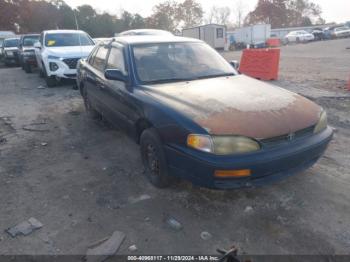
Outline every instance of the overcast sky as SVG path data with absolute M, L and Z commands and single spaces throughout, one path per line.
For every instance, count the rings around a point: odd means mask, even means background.
M 70 6 L 75 7 L 84 4 L 88 4 L 92 6 L 96 9 L 100 11 L 107 11 L 112 14 L 117 14 L 123 9 L 128 11 L 132 13 L 138 13 L 144 16 L 150 15 L 152 11 L 152 7 L 156 4 L 165 1 L 163 0 L 65 0 Z M 327 22 L 344 22 L 350 20 L 350 0 L 313 0 L 313 2 L 319 4 L 323 11 L 323 18 L 325 18 Z M 196 0 L 201 3 L 205 11 L 208 12 L 213 5 L 220 6 L 226 6 L 234 8 L 237 1 L 243 2 L 245 6 L 246 12 L 253 10 L 258 0 Z

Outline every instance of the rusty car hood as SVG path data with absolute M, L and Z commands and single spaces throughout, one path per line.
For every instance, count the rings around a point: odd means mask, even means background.
M 219 135 L 241 135 L 258 139 L 272 138 L 277 136 L 289 134 L 316 124 L 319 118 L 322 109 L 317 105 L 309 100 L 301 96 L 270 84 L 242 75 L 228 77 L 223 77 L 182 82 L 159 84 L 145 87 L 146 92 L 152 96 L 161 103 L 166 105 L 176 110 L 187 117 L 191 119 L 203 128 L 210 134 Z

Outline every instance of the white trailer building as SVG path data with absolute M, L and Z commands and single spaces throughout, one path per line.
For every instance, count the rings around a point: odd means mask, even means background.
M 208 25 L 196 26 L 198 27 L 187 28 L 182 30 L 182 36 L 187 37 L 199 39 L 204 41 L 211 46 L 216 49 L 223 49 L 225 48 L 226 38 L 226 26 L 224 25 L 212 24 L 206 24 Z
M 239 28 L 233 31 L 228 31 L 227 34 L 227 38 L 229 42 L 229 44 L 241 43 L 253 45 L 264 43 L 265 43 L 268 38 L 270 38 L 271 30 L 271 25 L 269 24 L 258 24 L 256 25 Z

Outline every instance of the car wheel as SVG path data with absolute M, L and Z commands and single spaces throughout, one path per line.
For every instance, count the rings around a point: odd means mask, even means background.
M 57 85 L 57 81 L 55 77 L 53 76 L 49 76 L 47 75 L 45 66 L 43 65 L 44 76 L 45 78 L 46 83 L 49 88 L 51 87 L 55 87 Z
M 57 81 L 55 77 L 51 76 L 46 76 L 45 80 L 48 87 L 55 87 L 57 85 Z
M 95 120 L 97 119 L 101 119 L 101 115 L 98 111 L 93 108 L 86 92 L 87 91 L 83 91 L 83 96 L 84 104 L 88 117 Z
M 31 65 L 26 63 L 22 65 L 24 66 L 23 67 L 26 73 L 31 73 L 32 71 Z
M 44 78 L 45 76 L 45 74 L 42 69 L 39 69 L 39 76 L 40 78 Z
M 156 187 L 160 188 L 164 188 L 170 186 L 173 182 L 173 178 L 169 176 L 168 172 L 168 168 L 164 152 L 162 143 L 155 129 L 151 128 L 143 131 L 140 141 L 140 147 L 141 155 L 143 163 L 145 169 L 145 173 L 150 182 Z

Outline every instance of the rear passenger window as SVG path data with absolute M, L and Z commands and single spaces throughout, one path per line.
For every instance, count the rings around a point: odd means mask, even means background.
M 117 69 L 125 73 L 126 72 L 125 68 L 125 64 L 124 60 L 123 51 L 121 48 L 112 47 L 111 50 L 108 60 L 107 64 L 107 68 L 110 69 Z
M 93 67 L 100 71 L 103 71 L 105 67 L 106 58 L 108 51 L 108 49 L 103 46 L 99 48 L 96 54 L 92 64 Z

